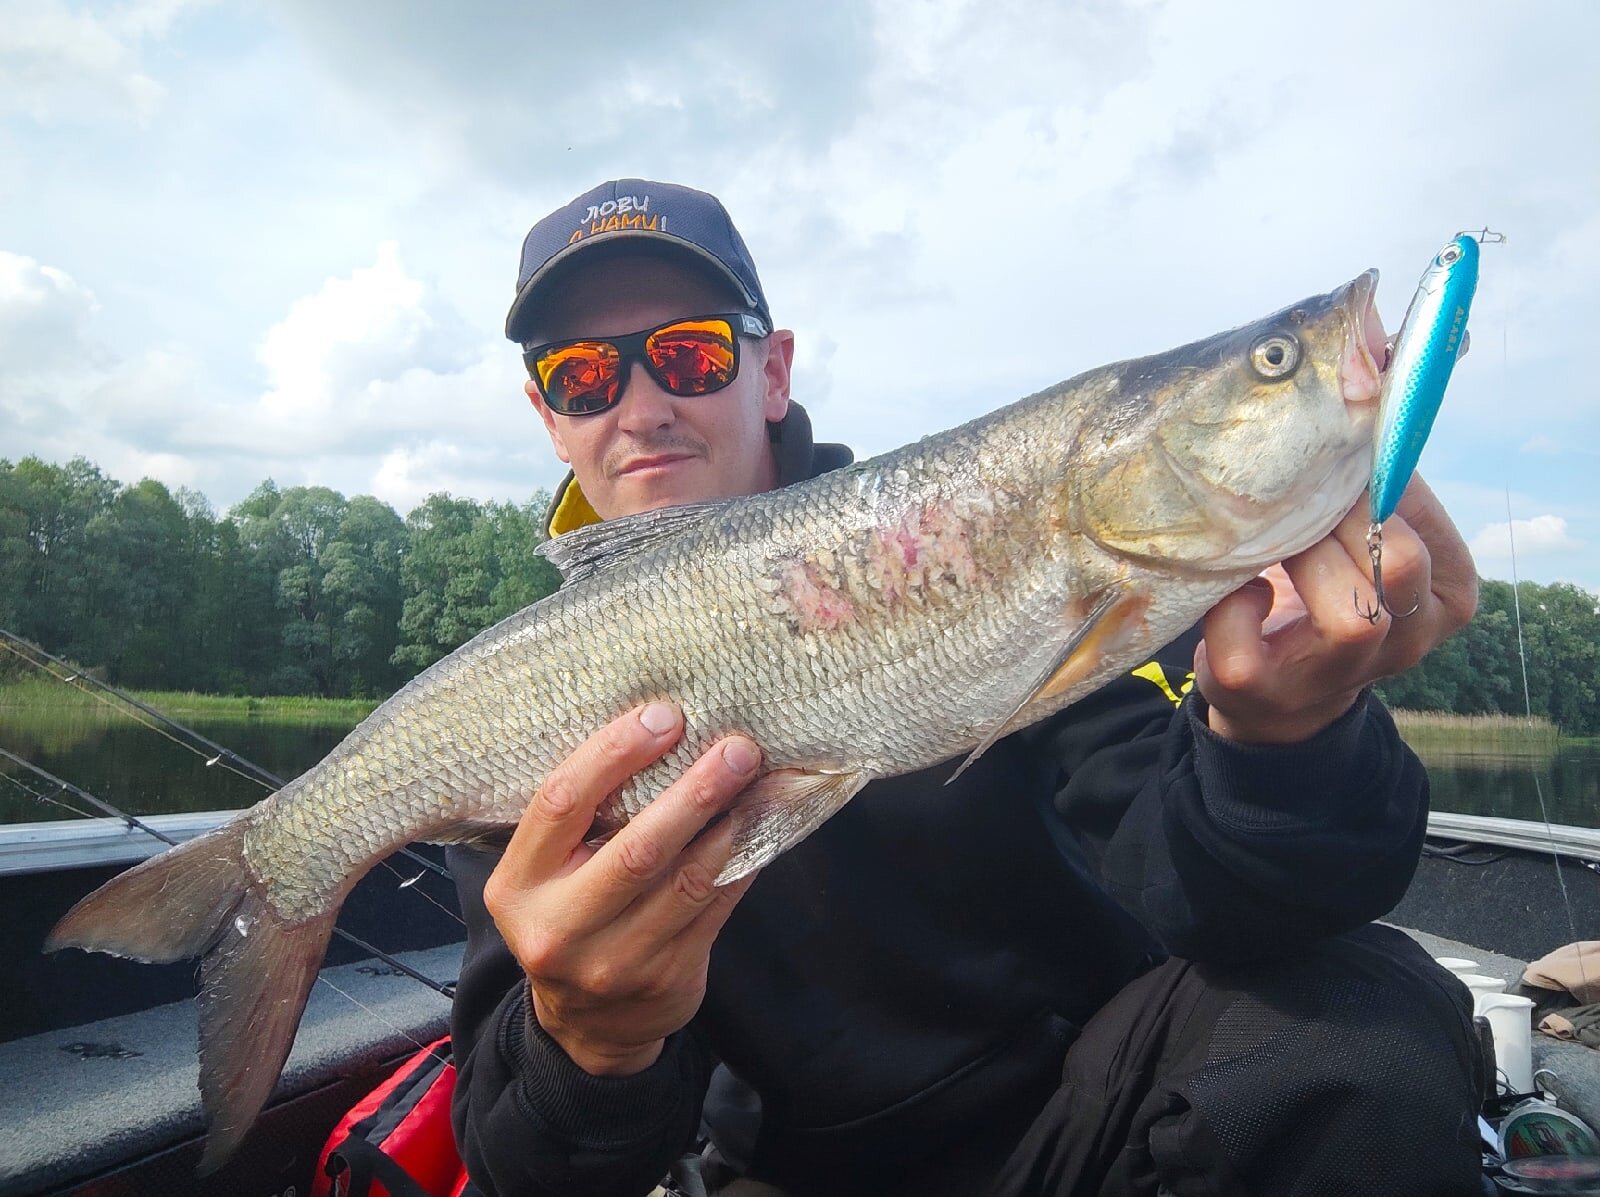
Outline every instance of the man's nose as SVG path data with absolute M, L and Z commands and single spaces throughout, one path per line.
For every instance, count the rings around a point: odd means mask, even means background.
M 617 406 L 618 427 L 628 431 L 641 433 L 652 431 L 672 424 L 676 417 L 671 396 L 662 390 L 639 361 L 631 362 Z

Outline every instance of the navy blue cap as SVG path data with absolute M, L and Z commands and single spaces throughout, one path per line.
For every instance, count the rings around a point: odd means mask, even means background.
M 678 185 L 634 179 L 608 181 L 581 195 L 535 224 L 524 239 L 515 299 L 506 317 L 506 337 L 518 342 L 535 294 L 555 269 L 589 248 L 635 240 L 687 253 L 729 282 L 770 329 L 772 321 L 751 255 L 723 205 L 715 196 Z

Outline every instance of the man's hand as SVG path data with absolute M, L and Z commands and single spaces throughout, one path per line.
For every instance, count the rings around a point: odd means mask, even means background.
M 659 1056 L 664 1038 L 689 1022 L 703 1000 L 711 944 L 754 876 L 717 890 L 713 882 L 732 850 L 726 821 L 697 839 L 697 835 L 754 778 L 761 754 L 752 740 L 735 736 L 718 742 L 643 811 L 597 850 L 584 844 L 596 809 L 607 796 L 675 745 L 682 732 L 682 715 L 674 705 L 653 703 L 608 723 L 553 770 L 535 795 L 484 890 L 485 903 L 508 946 L 529 978 L 535 1018 L 578 1066 L 593 1075 L 632 1075 L 650 1066 Z
M 1418 601 L 1416 614 L 1399 620 L 1385 614 L 1373 625 L 1356 610 L 1355 598 L 1372 603 L 1373 587 L 1366 538 L 1370 520 L 1365 494 L 1328 537 L 1225 598 L 1207 614 L 1195 661 L 1196 684 L 1210 706 L 1209 725 L 1222 736 L 1240 743 L 1296 743 L 1312 737 L 1349 709 L 1364 686 L 1405 670 L 1470 620 L 1477 603 L 1477 574 L 1466 544 L 1421 476 L 1412 478 L 1394 516 L 1383 525 L 1383 577 L 1390 604 L 1402 612 Z

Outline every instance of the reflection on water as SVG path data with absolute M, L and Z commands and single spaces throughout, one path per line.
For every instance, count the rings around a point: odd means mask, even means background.
M 0 708 L 0 747 L 130 813 L 143 814 L 243 808 L 263 798 L 266 788 L 219 765 L 208 768 L 205 756 L 194 754 L 165 734 L 99 708 Z M 331 724 L 273 721 L 257 718 L 206 719 L 197 717 L 183 721 L 207 737 L 281 777 L 291 778 L 321 759 L 357 722 Z M 29 796 L 16 784 L 78 806 L 82 802 L 53 788 L 14 764 L 0 758 L 0 823 L 75 818 L 73 813 Z
M 101 709 L 53 708 L 38 710 L 0 707 L 0 746 L 119 807 L 140 814 L 243 808 L 265 796 L 266 789 L 219 766 L 213 767 L 163 734 Z M 1418 751 L 1430 771 L 1434 810 L 1543 821 L 1535 782 L 1542 790 L 1551 823 L 1600 828 L 1600 744 L 1564 745 L 1553 752 L 1534 755 L 1482 751 L 1470 754 L 1426 744 Z M 195 719 L 186 721 L 206 736 L 280 776 L 293 777 L 321 759 L 356 723 L 312 724 L 255 718 Z M 76 817 L 25 795 L 8 777 L 41 791 L 51 790 L 9 762 L 0 760 L 0 823 Z
M 1433 810 L 1446 812 L 1507 817 L 1542 823 L 1546 817 L 1539 802 L 1541 790 L 1550 823 L 1592 828 L 1600 827 L 1600 745 L 1563 745 L 1547 756 L 1486 752 L 1462 753 L 1439 749 L 1418 749 L 1430 775 Z

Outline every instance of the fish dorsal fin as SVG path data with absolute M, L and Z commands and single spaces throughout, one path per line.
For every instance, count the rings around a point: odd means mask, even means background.
M 565 586 L 592 576 L 622 559 L 660 543 L 726 506 L 726 500 L 657 509 L 612 519 L 578 528 L 543 543 L 536 549 L 562 573 Z
M 1133 594 L 1124 584 L 1114 584 L 1100 593 L 1087 613 L 1071 623 L 1063 644 L 1004 718 L 998 721 L 947 780 L 946 785 L 954 781 L 990 747 L 1011 729 L 1026 709 L 1036 701 L 1051 699 L 1097 668 L 1105 655 L 1143 614 L 1147 601 Z

